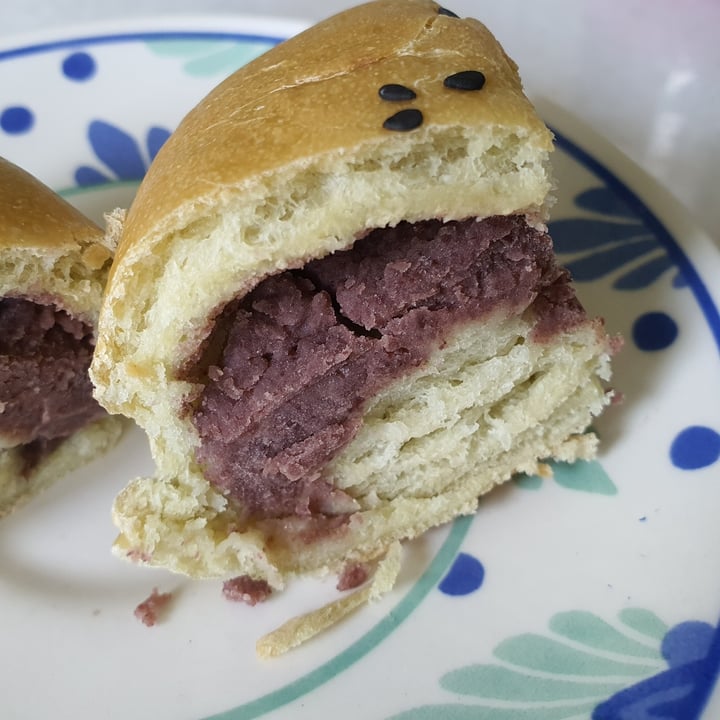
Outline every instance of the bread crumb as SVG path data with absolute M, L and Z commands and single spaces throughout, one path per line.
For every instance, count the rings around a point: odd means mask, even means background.
M 134 615 L 145 625 L 149 627 L 154 626 L 158 621 L 172 598 L 172 593 L 160 593 L 157 588 L 153 588 L 152 593 L 134 609 Z
M 104 214 L 104 218 L 106 230 L 103 240 L 105 246 L 113 255 L 117 248 L 123 229 L 127 214 L 127 210 L 122 208 L 117 208 L 112 211 Z
M 222 592 L 225 598 L 232 601 L 239 602 L 243 602 L 249 605 L 253 606 L 268 599 L 272 593 L 272 589 L 266 580 L 258 580 L 246 575 L 242 575 L 223 582 Z
M 400 570 L 402 552 L 400 542 L 395 542 L 378 565 L 371 583 L 340 599 L 327 604 L 321 608 L 291 619 L 280 627 L 259 639 L 256 644 L 256 651 L 259 657 L 264 658 L 276 657 L 301 644 L 335 624 L 365 603 L 374 601 L 391 590 L 397 579 Z
M 339 576 L 336 588 L 339 591 L 345 591 L 354 589 L 362 585 L 368 580 L 369 574 L 369 570 L 366 564 L 356 562 L 352 562 L 346 564 Z

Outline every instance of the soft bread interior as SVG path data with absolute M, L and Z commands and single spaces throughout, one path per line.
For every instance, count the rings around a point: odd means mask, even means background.
M 517 208 L 538 215 L 551 185 L 547 150 L 530 145 L 520 129 L 432 128 L 410 137 L 380 139 L 354 150 L 351 156 L 337 153 L 305 160 L 252 181 L 241 188 L 227 188 L 201 220 L 167 237 L 142 259 L 128 265 L 128 256 L 116 269 L 101 325 L 101 334 L 91 372 L 103 404 L 112 411 L 130 413 L 152 437 L 162 434 L 164 462 L 172 462 L 169 454 L 183 462 L 190 439 L 178 421 L 179 411 L 191 388 L 176 380 L 183 362 L 210 330 L 208 323 L 228 301 L 272 273 L 303 266 L 307 261 L 351 246 L 359 232 L 438 216 L 447 220 L 510 214 Z
M 28 247 L 0 248 L 0 297 L 23 297 L 43 303 L 50 303 L 74 317 L 94 325 L 97 320 L 112 250 L 98 242 L 83 248 L 79 247 L 70 251 L 60 247 L 44 249 Z
M 336 484 L 357 499 L 362 508 L 341 531 L 316 543 L 303 543 L 301 554 L 296 546 L 306 529 L 302 520 L 265 521 L 260 527 L 235 529 L 238 521 L 225 499 L 192 473 L 163 484 L 150 479 L 137 479 L 116 500 L 113 517 L 121 532 L 114 551 L 147 564 L 163 566 L 197 577 L 261 576 L 279 588 L 287 575 L 336 569 L 349 558 L 368 559 L 382 554 L 393 541 L 414 536 L 435 525 L 475 510 L 479 496 L 518 471 L 535 472 L 539 458 L 553 457 L 567 461 L 594 456 L 595 436 L 583 434 L 593 417 L 610 401 L 601 381 L 609 375 L 609 351 L 602 328 L 593 322 L 544 343 L 532 340 L 532 321 L 518 317 L 474 325 L 458 333 L 444 349 L 436 351 L 426 366 L 389 387 L 369 405 L 356 438 L 326 469 Z

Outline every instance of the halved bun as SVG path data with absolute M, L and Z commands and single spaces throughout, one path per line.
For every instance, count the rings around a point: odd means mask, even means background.
M 554 259 L 544 226 L 552 182 L 549 161 L 553 138 L 523 93 L 516 67 L 482 23 L 449 16 L 428 0 L 379 0 L 339 14 L 277 47 L 229 77 L 188 114 L 155 159 L 125 219 L 101 315 L 98 343 L 91 371 L 99 401 L 110 410 L 133 418 L 148 432 L 158 476 L 133 480 L 116 500 L 113 518 L 121 531 L 114 550 L 129 559 L 200 577 L 251 576 L 279 589 L 295 573 L 336 571 L 348 562 L 363 562 L 382 556 L 393 543 L 475 509 L 479 495 L 518 472 L 533 472 L 544 458 L 592 457 L 596 440 L 582 431 L 610 399 L 602 383 L 608 377 L 611 346 L 600 321 L 587 319 Z M 329 495 L 322 509 L 275 513 L 259 500 L 233 490 L 233 478 L 210 479 L 206 431 L 198 429 L 210 378 L 223 375 L 215 344 L 225 342 L 219 329 L 238 308 L 249 317 L 265 302 L 283 303 L 278 287 L 287 281 L 310 308 L 320 295 L 330 315 L 341 301 L 317 279 L 326 271 L 313 263 L 360 251 L 373 258 L 378 244 L 398 249 L 413 232 L 474 234 L 482 224 L 494 238 L 476 242 L 524 278 L 527 268 L 519 250 L 545 258 L 528 293 L 506 283 L 486 308 L 478 299 L 473 316 L 434 328 L 420 359 L 383 383 L 351 411 L 353 428 L 313 476 Z M 337 334 L 351 335 L 366 347 L 389 342 L 384 329 L 339 317 Z M 492 295 L 495 275 L 478 266 L 472 291 Z M 263 408 L 237 423 L 272 422 Z M 258 479 L 273 473 L 277 458 L 269 458 Z M 276 387 L 291 386 L 293 378 L 279 373 Z M 287 452 L 304 458 L 304 439 Z M 406 265 L 396 258 L 388 266 L 402 274 Z M 432 326 L 436 305 L 424 303 Z M 562 300 L 546 293 L 561 286 Z M 298 346 L 316 342 L 311 333 Z
M 92 330 L 96 325 L 103 291 L 112 257 L 112 250 L 106 245 L 103 231 L 36 178 L 7 160 L 0 158 L 0 303 L 5 314 L 8 303 L 26 303 L 52 308 L 52 312 Z M 56 479 L 105 450 L 116 441 L 120 433 L 121 421 L 98 411 L 91 422 L 76 430 L 65 441 L 53 438 L 52 448 L 34 454 L 33 462 L 28 464 L 25 441 L 6 436 L 0 444 L 0 516 L 6 514 Z M 8 337 L 2 337 L 0 402 L 3 414 L 11 412 L 10 406 L 25 402 L 17 394 L 17 386 L 11 386 L 17 369 Z M 46 393 L 48 388 L 26 386 L 27 393 Z M 12 436 L 13 428 L 7 427 L 3 434 Z

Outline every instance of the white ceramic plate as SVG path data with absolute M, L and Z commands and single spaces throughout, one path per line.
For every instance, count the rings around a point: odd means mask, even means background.
M 153 471 L 143 434 L 131 431 L 113 452 L 65 480 L 0 525 L 0 705 L 2 718 L 243 718 L 484 718 L 491 719 L 627 718 L 720 716 L 720 701 L 712 692 L 720 668 L 720 490 L 719 317 L 720 263 L 715 250 L 672 199 L 610 147 L 561 111 L 539 104 L 558 136 L 559 201 L 551 228 L 560 251 L 577 276 L 579 294 L 591 312 L 605 315 L 610 330 L 624 334 L 627 343 L 615 363 L 615 384 L 626 397 L 597 423 L 604 448 L 597 462 L 557 468 L 554 480 L 524 479 L 500 488 L 483 501 L 477 516 L 435 531 L 407 546 L 401 578 L 392 594 L 289 655 L 267 663 L 255 659 L 254 640 L 291 616 L 319 605 L 334 593 L 332 582 L 297 582 L 284 594 L 254 608 L 224 600 L 219 582 L 193 583 L 166 573 L 123 564 L 108 554 L 114 531 L 108 516 L 112 498 L 131 476 Z M 0 154 L 32 171 L 99 222 L 104 211 L 127 204 L 158 147 L 187 110 L 234 68 L 300 28 L 297 24 L 230 18 L 186 18 L 73 29 L 50 38 L 28 38 L 0 51 Z M 176 594 L 165 622 L 148 629 L 135 619 L 132 609 L 155 587 Z

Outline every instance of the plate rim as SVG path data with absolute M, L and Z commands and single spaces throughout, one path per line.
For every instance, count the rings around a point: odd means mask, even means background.
M 312 23 L 300 17 L 277 17 L 262 14 L 254 15 L 243 13 L 180 13 L 154 14 L 133 18 L 112 18 L 67 24 L 35 31 L 28 31 L 11 35 L 0 35 L 0 62 L 51 50 L 80 45 L 84 43 L 91 44 L 123 40 L 143 40 L 152 35 L 163 37 L 175 33 L 189 37 L 212 36 L 217 39 L 225 38 L 232 39 L 240 35 L 261 39 L 281 41 L 310 27 Z

